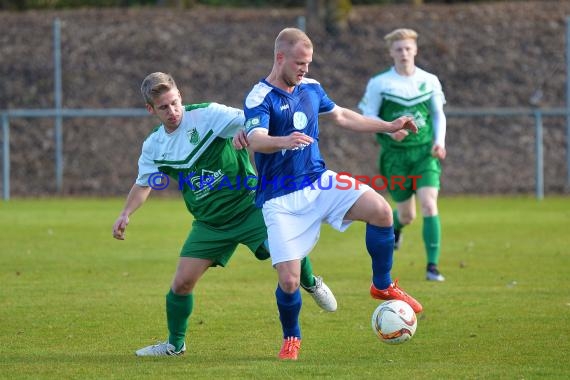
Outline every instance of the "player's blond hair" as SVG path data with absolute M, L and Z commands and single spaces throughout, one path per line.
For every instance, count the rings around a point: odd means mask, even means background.
M 298 42 L 302 42 L 306 48 L 313 48 L 312 42 L 305 32 L 297 28 L 285 28 L 280 32 L 276 38 L 274 52 L 276 56 L 278 52 L 289 52 Z
M 166 92 L 170 91 L 172 89 L 177 89 L 177 86 L 173 78 L 170 74 L 159 72 L 155 72 L 148 75 L 143 81 L 141 85 L 141 92 L 144 99 L 146 103 L 152 106 L 153 104 L 153 100 Z
M 394 42 L 407 39 L 412 39 L 417 41 L 418 36 L 417 32 L 412 29 L 403 28 L 399 28 L 392 31 L 384 36 L 384 40 L 388 43 L 387 44 L 389 48 Z

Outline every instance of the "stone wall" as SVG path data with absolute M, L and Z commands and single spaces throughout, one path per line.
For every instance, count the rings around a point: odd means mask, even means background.
M 139 90 L 140 82 L 148 72 L 165 71 L 175 75 L 186 103 L 214 101 L 240 107 L 244 96 L 255 83 L 271 70 L 274 37 L 283 27 L 296 25 L 303 10 L 257 10 L 196 8 L 186 11 L 143 8 L 33 12 L 0 12 L 0 109 L 29 108 L 49 108 L 53 106 L 53 63 L 52 28 L 55 17 L 62 21 L 63 105 L 68 108 L 139 108 L 143 106 Z M 565 48 L 566 18 L 570 13 L 570 2 L 554 1 L 527 2 L 408 6 L 355 7 L 351 13 L 350 30 L 339 36 L 311 35 L 316 50 L 309 75 L 322 83 L 331 98 L 340 105 L 355 109 L 369 78 L 392 64 L 381 37 L 396 27 L 412 27 L 420 33 L 418 65 L 441 77 L 449 109 L 476 107 L 563 107 L 565 103 Z M 447 147 L 448 156 L 444 163 L 442 194 L 532 194 L 534 190 L 534 120 L 530 117 L 498 117 L 470 118 L 448 117 Z M 150 118 L 110 118 L 64 119 L 64 195 L 124 195 L 134 182 L 142 140 L 157 122 Z M 53 119 L 12 119 L 10 133 L 12 196 L 56 195 L 55 180 Z M 372 135 L 351 133 L 322 123 L 320 145 L 330 168 L 359 174 L 375 175 L 378 149 Z M 569 193 L 566 181 L 565 118 L 548 117 L 544 119 L 545 189 L 547 194 Z

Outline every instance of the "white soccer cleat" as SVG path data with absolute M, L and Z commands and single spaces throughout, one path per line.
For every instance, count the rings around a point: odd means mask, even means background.
M 186 352 L 186 347 L 185 343 L 179 351 L 175 351 L 175 347 L 167 341 L 165 342 L 159 343 L 155 345 L 148 346 L 138 350 L 135 352 L 136 356 L 175 356 L 182 355 Z
M 337 302 L 332 292 L 329 287 L 325 284 L 320 276 L 315 276 L 315 285 L 312 287 L 306 287 L 302 286 L 313 298 L 319 307 L 328 312 L 333 312 L 337 310 Z
M 426 280 L 430 281 L 441 282 L 445 281 L 445 277 L 440 273 L 436 267 L 432 267 L 434 268 L 429 268 L 426 272 Z

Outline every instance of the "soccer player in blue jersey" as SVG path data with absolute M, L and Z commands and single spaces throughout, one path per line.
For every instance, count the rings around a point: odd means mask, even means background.
M 274 64 L 270 74 L 255 85 L 246 97 L 244 104 L 246 134 L 236 134 L 233 144 L 238 148 L 248 146 L 255 152 L 255 161 L 259 175 L 256 202 L 262 209 L 268 232 L 269 247 L 273 264 L 278 271 L 278 284 L 275 294 L 283 332 L 283 344 L 278 356 L 285 360 L 297 360 L 301 342 L 299 316 L 301 308 L 300 284 L 300 261 L 307 256 L 317 242 L 322 221 L 337 229 L 343 232 L 354 219 L 366 222 L 366 246 L 372 260 L 372 278 L 370 292 L 375 299 L 399 299 L 409 303 L 416 313 L 423 311 L 421 304 L 401 289 L 391 278 L 394 236 L 391 206 L 383 197 L 366 185 L 327 169 L 319 150 L 319 116 L 349 130 L 360 132 L 394 132 L 403 128 L 416 132 L 417 128 L 410 117 L 402 117 L 390 122 L 364 116 L 335 104 L 317 81 L 306 78 L 313 53 L 313 44 L 304 32 L 295 28 L 286 28 L 280 32 L 275 41 Z
M 148 75 L 142 83 L 141 90 L 149 113 L 157 117 L 161 123 L 145 140 L 139 160 L 138 176 L 130 191 L 123 209 L 113 226 L 113 238 L 124 240 L 130 215 L 145 202 L 152 190 L 152 177 L 163 173 L 178 181 L 187 209 L 194 217 L 191 230 L 181 252 L 176 273 L 166 297 L 166 313 L 169 335 L 167 341 L 136 350 L 136 356 L 174 356 L 182 354 L 186 351 L 185 337 L 194 302 L 193 288 L 209 267 L 226 266 L 238 244 L 245 244 L 260 261 L 269 258 L 266 241 L 267 233 L 261 210 L 254 205 L 256 178 L 246 150 L 237 151 L 232 145 L 231 138 L 245 123 L 243 111 L 215 103 L 183 105 L 181 95 L 171 75 L 158 72 Z M 312 296 L 320 307 L 327 311 L 335 311 L 337 306 L 334 296 L 322 279 L 313 275 L 310 261 L 303 261 L 302 266 L 302 285 Z

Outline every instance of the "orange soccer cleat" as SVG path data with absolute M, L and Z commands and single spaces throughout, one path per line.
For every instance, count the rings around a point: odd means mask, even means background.
M 420 313 L 423 309 L 422 305 L 416 300 L 402 289 L 398 287 L 398 280 L 395 280 L 387 289 L 383 290 L 378 290 L 372 283 L 370 289 L 370 293 L 373 298 L 383 300 L 401 300 L 407 303 L 411 306 L 415 313 Z
M 297 360 L 301 344 L 301 340 L 297 337 L 288 337 L 284 339 L 282 347 L 279 353 L 279 358 L 283 360 Z

